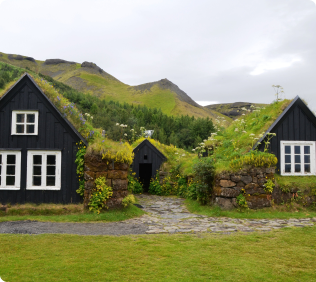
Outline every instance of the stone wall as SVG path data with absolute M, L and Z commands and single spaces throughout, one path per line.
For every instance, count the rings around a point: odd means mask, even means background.
M 107 185 L 113 188 L 113 194 L 111 198 L 107 200 L 106 205 L 110 208 L 122 207 L 122 199 L 128 195 L 128 189 L 127 191 L 128 182 L 127 177 L 128 173 L 129 165 L 124 163 L 116 163 L 112 162 L 108 163 L 108 161 L 103 159 L 100 155 L 90 154 L 86 154 L 84 159 L 85 163 L 84 170 L 85 188 L 84 197 L 84 207 L 88 208 L 89 199 L 92 191 L 95 186 L 95 179 L 104 176 L 107 180 Z
M 264 190 L 264 185 L 268 179 L 274 179 L 275 168 L 252 168 L 247 170 L 245 169 L 233 173 L 231 172 L 224 172 L 215 176 L 215 183 L 213 191 L 213 202 L 217 204 L 224 209 L 231 209 L 237 206 L 236 197 L 240 194 L 242 189 L 246 190 L 245 191 L 245 195 L 249 208 L 255 209 L 260 208 L 267 207 L 271 206 L 270 197 Z

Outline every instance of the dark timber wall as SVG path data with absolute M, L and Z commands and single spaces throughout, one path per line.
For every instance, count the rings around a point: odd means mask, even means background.
M 76 155 L 76 142 L 80 141 L 80 137 L 60 114 L 47 98 L 41 92 L 30 78 L 26 75 L 19 81 L 11 91 L 0 100 L 0 150 L 12 149 L 21 150 L 21 185 L 20 190 L 0 190 L 0 203 L 23 203 L 27 202 L 40 203 L 73 203 L 80 202 L 80 198 L 76 191 L 78 184 L 75 161 Z M 26 190 L 27 152 L 28 149 L 37 150 L 60 150 L 62 154 L 61 171 L 61 190 L 56 191 L 44 190 Z M 13 110 L 39 110 L 38 129 L 38 136 L 16 135 L 11 135 L 11 122 Z
M 133 170 L 136 174 L 137 179 L 140 175 L 139 166 L 139 164 L 152 164 L 151 178 L 152 177 L 154 177 L 159 169 L 161 165 L 166 159 L 166 157 L 153 145 L 146 139 L 136 147 L 133 152 L 134 152 Z M 147 156 L 147 160 L 146 158 L 145 156 Z
M 316 141 L 316 119 L 313 114 L 300 98 L 298 96 L 296 100 L 286 113 L 282 114 L 270 132 L 272 133 L 276 133 L 276 136 L 271 139 L 271 143 L 268 151 L 276 155 L 279 161 L 277 165 L 277 173 L 280 169 L 280 141 Z M 264 141 L 259 146 L 259 150 L 262 151 L 264 150 Z

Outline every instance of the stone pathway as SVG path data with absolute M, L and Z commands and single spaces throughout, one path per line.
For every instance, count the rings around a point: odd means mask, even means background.
M 220 217 L 209 217 L 201 215 L 196 215 L 189 212 L 184 205 L 184 201 L 185 200 L 173 197 L 166 197 L 151 195 L 137 195 L 138 202 L 148 214 L 144 215 L 140 218 L 127 220 L 126 222 L 133 224 L 143 224 L 148 226 L 147 234 L 172 233 L 211 232 L 216 232 L 227 233 L 239 231 L 245 232 L 262 231 L 269 231 L 286 227 L 299 227 L 314 226 L 316 223 L 316 218 L 296 219 L 239 219 Z

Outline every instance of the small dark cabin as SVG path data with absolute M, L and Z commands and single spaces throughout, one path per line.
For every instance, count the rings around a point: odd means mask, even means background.
M 146 139 L 142 142 L 133 150 L 134 154 L 134 159 L 132 167 L 133 167 L 133 172 L 135 172 L 137 177 L 143 185 L 145 193 L 147 192 L 150 184 L 150 179 L 155 177 L 156 174 L 162 164 L 166 159 L 166 157 L 148 140 Z
M 302 100 L 297 96 L 270 127 L 254 147 L 253 149 L 257 147 L 260 151 L 264 151 L 264 141 L 266 141 L 268 133 L 275 133 L 276 135 L 271 139 L 269 147 L 269 152 L 274 154 L 278 157 L 277 171 L 282 175 L 294 175 L 301 176 L 316 175 L 316 155 L 315 151 L 316 135 L 316 118 L 314 114 Z M 259 142 L 262 143 L 258 145 Z
M 73 203 L 80 202 L 80 197 L 76 192 L 79 186 L 77 177 L 75 160 L 77 148 L 76 143 L 81 140 L 87 145 L 83 138 L 68 120 L 63 117 L 59 111 L 47 97 L 35 82 L 30 75 L 24 74 L 5 95 L 0 98 L 0 203 L 65 203 Z

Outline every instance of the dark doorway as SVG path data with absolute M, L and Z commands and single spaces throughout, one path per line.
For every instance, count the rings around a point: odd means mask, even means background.
M 139 164 L 139 179 L 140 181 L 143 185 L 144 192 L 148 192 L 149 187 L 151 178 L 152 178 L 152 164 L 144 163 L 143 164 Z

